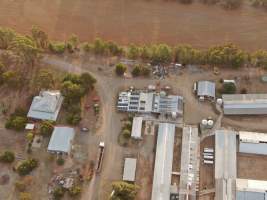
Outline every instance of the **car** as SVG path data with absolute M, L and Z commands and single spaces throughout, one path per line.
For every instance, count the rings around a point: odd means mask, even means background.
M 79 130 L 81 130 L 81 132 L 89 132 L 89 128 L 85 127 L 83 127 Z

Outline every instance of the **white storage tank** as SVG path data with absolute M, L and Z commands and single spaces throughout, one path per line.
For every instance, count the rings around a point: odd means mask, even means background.
M 212 120 L 208 120 L 208 122 L 207 122 L 209 127 L 213 127 L 214 123 L 214 121 Z
M 207 126 L 208 122 L 208 120 L 207 119 L 203 119 L 201 123 L 203 126 Z
M 221 98 L 218 98 L 217 100 L 217 104 L 220 105 L 222 105 L 223 101 Z

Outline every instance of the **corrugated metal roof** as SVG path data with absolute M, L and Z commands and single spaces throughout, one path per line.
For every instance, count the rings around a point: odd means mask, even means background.
M 267 135 L 266 133 L 250 132 L 244 131 L 240 131 L 239 133 L 239 137 L 240 141 L 245 142 L 256 143 L 263 142 L 267 142 Z
M 230 130 L 216 130 L 215 135 L 215 178 L 218 179 L 222 178 L 225 179 L 232 178 L 230 179 L 235 179 L 236 177 L 236 134 L 234 131 Z
M 74 136 L 75 133 L 73 128 L 65 127 L 55 127 L 49 142 L 48 149 L 48 151 L 57 152 L 69 153 L 71 149 L 71 144 L 73 140 Z
M 124 181 L 130 181 L 134 182 L 135 181 L 136 165 L 137 160 L 134 158 L 126 158 L 125 161 L 124 165 L 123 178 Z
M 223 101 L 224 114 L 229 115 L 250 115 L 267 114 L 267 94 L 237 94 L 233 95 L 222 95 Z
M 236 200 L 266 200 L 265 197 L 267 197 L 266 193 L 253 192 L 245 191 L 237 191 L 236 194 Z
M 57 117 L 61 107 L 63 101 L 63 97 L 60 93 L 59 91 L 42 91 L 44 92 L 40 92 L 40 95 L 35 97 L 34 98 L 33 100 L 27 116 L 27 117 L 37 119 L 45 120 L 49 120 L 56 121 Z
M 152 200 L 166 200 L 170 198 L 171 173 L 172 173 L 173 151 L 174 146 L 175 126 L 174 124 L 164 123 L 160 123 L 159 125 L 157 141 L 157 146 L 155 162 L 154 173 L 153 181 L 152 196 Z
M 239 147 L 239 152 L 244 153 L 258 154 L 263 155 L 267 155 L 267 144 L 265 143 L 249 143 L 245 142 L 247 143 L 240 142 Z
M 215 83 L 210 81 L 198 81 L 197 84 L 197 95 L 200 96 L 206 96 L 210 97 L 215 98 Z
M 131 137 L 132 137 L 136 139 L 141 139 L 142 137 L 142 124 L 143 118 L 141 117 L 134 117 L 132 126 Z

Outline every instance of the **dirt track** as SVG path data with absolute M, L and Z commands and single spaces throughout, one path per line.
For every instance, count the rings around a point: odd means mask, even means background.
M 207 6 L 196 3 L 189 5 L 182 5 L 176 2 L 168 2 L 161 0 L 146 1 L 144 0 L 74 0 L 58 0 L 54 1 L 44 0 L 0 0 L 0 26 L 6 26 L 14 28 L 18 31 L 23 33 L 27 33 L 32 25 L 38 25 L 47 32 L 54 39 L 66 39 L 70 34 L 75 33 L 83 40 L 92 40 L 98 36 L 108 40 L 114 40 L 122 44 L 126 44 L 132 42 L 138 43 L 165 42 L 170 44 L 185 43 L 191 44 L 197 47 L 204 47 L 229 41 L 233 42 L 249 50 L 254 50 L 260 48 L 267 48 L 267 13 L 263 11 L 255 9 L 248 5 L 246 5 L 241 9 L 233 11 L 226 11 L 219 7 L 215 6 Z

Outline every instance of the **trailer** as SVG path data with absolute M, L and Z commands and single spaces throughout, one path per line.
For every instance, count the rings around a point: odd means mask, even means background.
M 204 153 L 214 153 L 214 149 L 210 148 L 204 148 Z
M 211 164 L 209 165 L 214 164 L 214 161 L 210 160 L 204 160 L 204 162 L 203 160 L 204 164 Z
M 101 172 L 102 162 L 103 162 L 104 150 L 105 146 L 104 142 L 100 142 L 99 145 L 99 147 L 97 159 L 96 172 L 99 173 Z
M 204 155 L 204 159 L 213 160 L 214 158 L 214 156 L 212 156 Z

